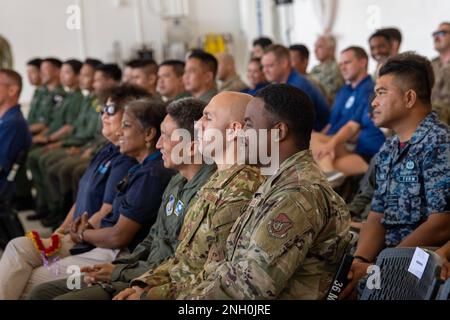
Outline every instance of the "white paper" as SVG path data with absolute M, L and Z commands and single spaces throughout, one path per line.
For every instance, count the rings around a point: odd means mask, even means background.
M 429 254 L 423 250 L 417 247 L 414 253 L 412 260 L 408 269 L 408 273 L 409 272 L 415 275 L 419 280 L 421 279 L 427 264 L 427 262 L 429 258 Z

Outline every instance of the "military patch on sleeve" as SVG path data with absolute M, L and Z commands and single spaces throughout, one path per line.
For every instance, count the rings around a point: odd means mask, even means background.
M 169 201 L 167 202 L 166 209 L 166 215 L 169 216 L 173 213 L 174 204 L 175 200 L 175 197 L 172 195 L 169 196 Z
M 293 223 L 291 219 L 284 213 L 280 213 L 276 218 L 270 220 L 267 227 L 268 232 L 270 236 L 281 239 L 286 237 L 288 231 L 293 227 Z
M 177 217 L 183 214 L 184 210 L 184 203 L 180 200 L 179 199 L 175 208 L 175 214 Z

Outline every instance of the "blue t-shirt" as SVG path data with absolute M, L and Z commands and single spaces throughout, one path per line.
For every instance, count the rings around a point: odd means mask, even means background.
M 255 88 L 254 89 L 248 88 L 241 91 L 243 93 L 249 94 L 253 96 L 255 96 L 259 90 L 260 90 L 270 84 L 268 82 L 264 82 L 262 83 L 257 84 Z
M 141 227 L 129 246 L 130 251 L 145 238 L 156 219 L 164 190 L 175 171 L 164 168 L 160 151 L 156 151 L 147 157 L 142 164 L 137 164 L 130 169 L 125 179 L 119 183 L 117 197 L 114 199 L 112 212 L 101 221 L 101 228 L 115 226 L 121 215 L 138 223 Z
M 111 143 L 109 143 L 96 154 L 80 180 L 75 207 L 74 220 L 80 216 L 86 211 L 90 217 L 99 210 L 104 203 L 112 204 L 117 194 L 116 186 L 126 175 L 130 168 L 137 164 L 137 161 L 133 158 L 120 154 L 119 148 Z
M 349 84 L 344 85 L 336 94 L 335 101 L 333 105 L 329 122 L 331 126 L 326 135 L 334 135 L 345 125 L 352 120 L 361 118 L 361 114 L 370 104 L 370 99 L 373 94 L 374 87 L 374 83 L 369 74 L 354 88 Z
M 16 105 L 7 111 L 0 119 L 0 165 L 1 169 L 0 178 L 0 194 L 7 191 L 3 189 L 6 187 L 6 179 L 13 164 L 17 159 L 20 152 L 26 150 L 31 147 L 32 138 L 28 128 L 28 125 L 20 109 L 20 105 Z M 7 190 L 12 192 L 14 190 Z
M 371 100 L 374 88 L 374 83 L 370 75 L 368 75 L 354 88 L 349 84 L 344 85 L 337 93 L 330 120 L 331 126 L 327 133 L 329 135 L 334 135 L 345 125 L 350 121 L 354 121 L 361 126 L 359 135 L 357 140 L 355 152 L 361 154 L 372 156 L 378 152 L 385 140 L 385 137 L 381 130 L 375 126 L 370 116 Z
M 314 85 L 309 82 L 306 78 L 299 74 L 293 69 L 290 74 L 286 83 L 302 90 L 310 97 L 314 106 L 316 115 L 316 119 L 314 127 L 314 130 L 319 131 L 325 127 L 329 120 L 330 112 L 326 100 Z

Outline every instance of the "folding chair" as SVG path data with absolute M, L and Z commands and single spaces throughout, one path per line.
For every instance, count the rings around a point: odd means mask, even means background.
M 380 267 L 380 288 L 369 289 L 367 284 L 362 294 L 361 300 L 431 300 L 435 298 L 441 282 L 439 278 L 442 261 L 439 256 L 430 250 L 424 249 L 429 255 L 424 271 L 420 279 L 408 271 L 410 265 L 416 248 L 387 248 L 380 253 L 376 261 L 376 265 Z
M 436 300 L 450 300 L 450 278 L 448 278 L 444 284 L 441 287 L 436 298 Z

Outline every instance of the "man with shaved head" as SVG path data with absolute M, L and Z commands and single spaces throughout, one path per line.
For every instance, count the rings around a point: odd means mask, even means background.
M 174 257 L 132 281 L 129 289 L 124 290 L 115 296 L 114 300 L 135 299 L 173 299 L 189 294 L 192 288 L 201 282 L 205 264 L 222 261 L 225 257 L 226 240 L 235 221 L 240 215 L 241 209 L 245 207 L 263 181 L 258 168 L 238 163 L 237 150 L 236 146 L 239 132 L 243 127 L 245 110 L 248 103 L 252 98 L 249 94 L 230 92 L 222 92 L 215 96 L 206 107 L 203 112 L 203 116 L 196 124 L 196 128 L 199 132 L 199 150 L 205 156 L 213 160 L 217 165 L 218 170 L 200 190 L 186 213 L 184 222 L 180 234 L 181 241 L 175 253 Z
M 221 83 L 219 91 L 233 91 L 240 92 L 248 87 L 241 79 L 236 70 L 235 61 L 232 55 L 228 53 L 220 53 L 215 55 L 218 62 L 218 78 Z

